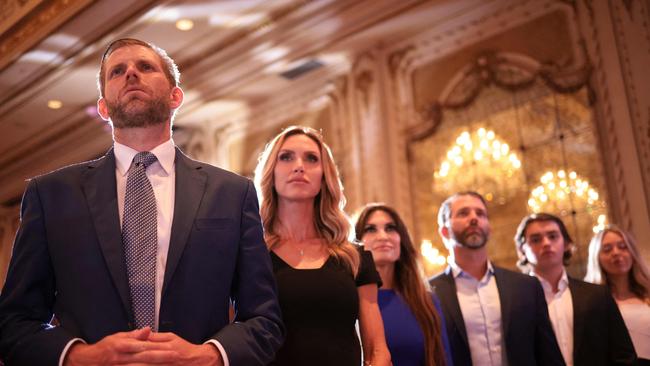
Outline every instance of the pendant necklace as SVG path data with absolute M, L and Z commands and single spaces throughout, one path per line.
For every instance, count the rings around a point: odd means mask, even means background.
M 300 257 L 304 257 L 305 255 L 306 247 L 311 245 L 310 242 L 314 243 L 313 242 L 314 239 L 310 239 L 300 242 L 302 246 L 302 247 L 298 245 L 298 242 L 290 242 L 290 246 L 291 246 L 296 249 L 300 256 Z

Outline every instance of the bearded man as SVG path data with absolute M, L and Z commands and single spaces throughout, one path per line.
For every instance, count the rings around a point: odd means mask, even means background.
M 429 281 L 441 300 L 448 336 L 451 346 L 454 365 L 459 366 L 543 365 L 548 366 L 565 364 L 552 329 L 542 287 L 535 278 L 494 266 L 488 259 L 487 244 L 491 233 L 486 202 L 480 194 L 469 191 L 454 194 L 443 202 L 438 213 L 439 233 L 450 253 L 450 262 L 445 271 Z
M 23 198 L 20 224 L 5 285 L 0 297 L 0 356 L 7 365 L 101 365 L 124 364 L 212 365 L 267 365 L 282 342 L 284 334 L 269 254 L 264 243 L 256 193 L 251 181 L 232 173 L 188 158 L 174 144 L 170 134 L 173 116 L 184 100 L 177 67 L 165 51 L 151 44 L 135 39 L 121 39 L 110 43 L 102 58 L 98 79 L 99 94 L 98 112 L 112 126 L 114 145 L 103 158 L 62 169 L 30 180 Z M 229 303 L 235 310 L 234 322 L 229 319 Z

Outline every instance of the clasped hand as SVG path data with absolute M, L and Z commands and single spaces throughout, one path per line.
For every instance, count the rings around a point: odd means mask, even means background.
M 117 333 L 106 337 L 94 344 L 88 345 L 80 342 L 72 345 L 64 361 L 64 366 L 108 365 L 224 365 L 218 349 L 214 345 L 208 344 L 197 345 L 190 343 L 173 333 L 153 333 L 149 327 L 132 331 Z

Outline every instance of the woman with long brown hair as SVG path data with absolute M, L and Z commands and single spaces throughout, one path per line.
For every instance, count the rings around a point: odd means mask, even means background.
M 348 241 L 350 225 L 343 211 L 345 200 L 340 179 L 329 148 L 324 142 L 320 133 L 310 128 L 293 126 L 282 131 L 265 147 L 255 172 L 255 181 L 261 204 L 261 216 L 277 282 L 280 303 L 287 332 L 285 343 L 278 352 L 273 365 L 318 365 L 357 366 L 361 363 L 361 349 L 365 365 L 390 365 L 390 356 L 385 342 L 381 317 L 377 304 L 377 293 L 380 280 L 370 255 Z M 355 329 L 357 318 L 361 337 L 361 347 Z
M 420 257 L 412 242 L 406 226 L 396 211 L 385 204 L 373 203 L 365 206 L 358 216 L 355 227 L 356 238 L 363 242 L 365 250 L 372 252 L 375 263 L 382 280 L 382 286 L 379 292 L 379 306 L 384 323 L 385 337 L 395 366 L 429 366 L 452 365 L 450 349 L 438 300 L 430 290 L 428 281 L 426 281 L 419 261 Z
M 614 225 L 610 225 L 595 235 L 590 242 L 587 272 L 585 281 L 608 286 L 620 310 L 627 327 L 639 360 L 637 365 L 650 365 L 650 271 L 640 255 L 636 242 L 629 234 Z

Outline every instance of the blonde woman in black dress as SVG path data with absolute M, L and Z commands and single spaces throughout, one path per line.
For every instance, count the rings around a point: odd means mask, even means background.
M 377 303 L 378 284 L 380 280 L 369 252 L 364 252 L 348 241 L 350 226 L 342 209 L 345 202 L 339 177 L 330 150 L 318 132 L 310 128 L 293 126 L 285 129 L 266 146 L 255 172 L 255 180 L 261 203 L 261 213 L 267 245 L 270 251 L 278 287 L 279 298 L 287 333 L 285 342 L 272 365 L 317 365 L 360 366 L 362 352 L 365 365 L 381 366 L 390 364 L 390 357 L 384 337 L 382 320 Z M 358 318 L 361 346 L 355 329 Z

